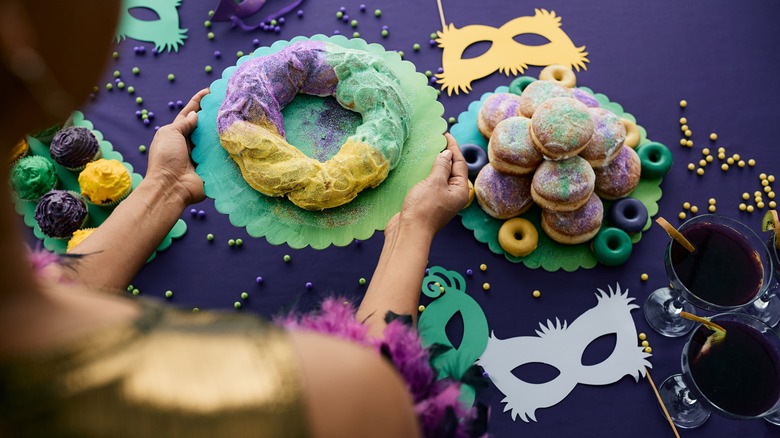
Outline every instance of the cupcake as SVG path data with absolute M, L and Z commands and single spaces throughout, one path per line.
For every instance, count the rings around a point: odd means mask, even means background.
M 44 234 L 50 237 L 61 239 L 69 239 L 75 231 L 82 227 L 86 222 L 88 218 L 88 211 L 86 203 L 79 195 L 71 192 L 60 190 L 53 190 L 42 196 L 36 207 L 34 217 L 39 227 Z
M 79 175 L 78 180 L 82 195 L 90 202 L 99 206 L 113 206 L 123 199 L 127 197 L 132 188 L 132 181 L 129 173 L 122 163 L 116 160 L 98 159 L 99 160 L 88 163 Z
M 56 187 L 57 183 L 57 177 L 54 165 L 50 160 L 40 156 L 31 156 L 23 158 L 16 163 L 11 170 L 10 183 L 12 191 L 18 199 L 29 201 L 36 201 L 45 194 Z
M 98 140 L 89 129 L 82 127 L 68 127 L 58 132 L 52 140 L 50 148 L 50 153 L 53 160 L 57 163 L 70 170 L 79 171 L 83 169 L 86 164 L 101 157 L 101 152 Z
M 92 234 L 97 228 L 87 228 L 85 229 L 80 229 L 75 231 L 70 239 L 67 244 L 66 252 L 69 253 L 79 244 Z
M 22 138 L 12 149 L 9 159 L 11 164 L 13 164 L 18 160 L 29 155 L 30 147 L 26 139 L 27 138 Z

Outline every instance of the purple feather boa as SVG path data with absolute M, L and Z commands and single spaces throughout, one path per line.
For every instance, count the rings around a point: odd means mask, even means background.
M 477 417 L 476 409 L 463 406 L 458 400 L 461 383 L 449 379 L 437 380 L 435 370 L 430 366 L 430 351 L 423 347 L 416 330 L 397 319 L 389 323 L 385 330 L 383 339 L 376 339 L 369 336 L 367 327 L 355 319 L 356 308 L 344 299 L 328 298 L 323 301 L 320 312 L 301 315 L 293 313 L 274 319 L 277 324 L 289 330 L 304 330 L 327 334 L 369 347 L 389 358 L 405 382 L 407 387 L 413 398 L 421 429 L 422 435 L 426 437 L 438 437 L 445 436 L 459 438 L 475 437 L 472 423 Z M 481 431 L 476 435 L 485 436 Z

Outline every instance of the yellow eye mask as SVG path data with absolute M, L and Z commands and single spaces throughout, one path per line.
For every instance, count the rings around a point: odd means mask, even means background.
M 448 94 L 463 92 L 468 93 L 471 89 L 471 82 L 491 74 L 497 70 L 507 75 L 522 73 L 529 65 L 544 66 L 555 64 L 569 65 L 576 70 L 585 69 L 588 61 L 584 46 L 576 47 L 561 27 L 561 17 L 556 16 L 553 10 L 549 12 L 543 9 L 535 9 L 535 16 L 517 17 L 498 28 L 482 25 L 471 25 L 458 29 L 451 23 L 438 33 L 437 43 L 443 50 L 442 61 L 443 73 L 436 75 L 439 83 Z M 487 52 L 475 58 L 462 59 L 464 52 L 470 45 L 482 41 L 492 42 L 492 46 Z M 524 34 L 535 34 L 547 39 L 549 43 L 536 46 L 530 46 L 515 42 L 514 37 Z

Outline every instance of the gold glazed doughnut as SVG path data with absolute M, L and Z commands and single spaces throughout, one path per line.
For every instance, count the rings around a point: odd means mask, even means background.
M 538 244 L 538 232 L 532 223 L 526 219 L 522 218 L 513 218 L 504 222 L 499 230 L 498 237 L 498 241 L 502 249 L 508 253 L 516 257 L 522 257 L 528 255 L 536 249 Z
M 624 118 L 621 118 L 621 120 L 626 129 L 626 135 L 625 139 L 624 144 L 632 148 L 632 149 L 637 147 L 640 141 L 640 134 L 639 129 L 634 122 Z
M 576 75 L 569 67 L 562 65 L 554 64 L 546 67 L 540 72 L 539 77 L 540 80 L 554 81 L 567 88 L 574 88 L 576 85 Z

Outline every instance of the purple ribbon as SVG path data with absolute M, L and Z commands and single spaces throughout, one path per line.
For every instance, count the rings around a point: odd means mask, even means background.
M 304 0 L 295 0 L 290 4 L 286 6 L 265 18 L 262 22 L 256 25 L 248 25 L 244 23 L 242 19 L 255 13 L 265 5 L 266 0 L 244 0 L 238 3 L 234 0 L 220 0 L 220 2 L 211 18 L 211 21 L 231 21 L 233 26 L 237 26 L 246 31 L 255 30 L 262 27 L 267 22 L 271 20 L 276 19 L 290 12 L 299 6 Z

